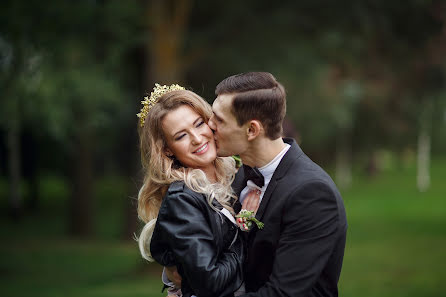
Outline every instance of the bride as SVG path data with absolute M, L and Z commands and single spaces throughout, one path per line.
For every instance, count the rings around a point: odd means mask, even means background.
M 196 94 L 177 85 L 167 86 L 156 85 L 150 96 L 145 98 L 141 112 L 138 116 L 140 120 L 140 145 L 142 165 L 145 171 L 144 183 L 138 195 L 138 216 L 146 223 L 139 238 L 139 244 L 142 256 L 148 260 L 154 260 L 166 267 L 176 266 L 181 277 L 181 291 L 175 292 L 181 296 L 233 296 L 242 284 L 243 242 L 234 218 L 233 204 L 236 199 L 231 188 L 235 172 L 234 159 L 217 157 L 213 134 L 207 123 L 212 114 L 210 105 Z M 170 287 L 171 294 L 177 289 Z

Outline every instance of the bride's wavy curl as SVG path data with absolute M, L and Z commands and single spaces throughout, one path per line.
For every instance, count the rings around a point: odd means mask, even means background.
M 212 203 L 214 199 L 233 214 L 232 203 L 236 197 L 233 193 L 231 186 L 235 173 L 235 161 L 230 157 L 217 157 L 215 161 L 217 183 L 211 183 L 207 178 L 204 172 L 198 169 L 189 168 L 179 165 L 177 160 L 166 155 L 167 145 L 162 127 L 162 121 L 166 114 L 183 105 L 188 105 L 203 118 L 206 123 L 212 115 L 211 107 L 199 95 L 187 90 L 172 91 L 160 97 L 158 101 L 150 110 L 146 116 L 144 126 L 139 129 L 141 160 L 145 175 L 143 184 L 138 195 L 138 217 L 146 224 L 139 237 L 139 245 L 142 256 L 149 261 L 153 261 L 150 251 L 150 243 L 158 213 L 164 196 L 170 184 L 176 181 L 184 181 L 187 186 L 194 191 L 205 194 L 210 207 L 215 208 Z

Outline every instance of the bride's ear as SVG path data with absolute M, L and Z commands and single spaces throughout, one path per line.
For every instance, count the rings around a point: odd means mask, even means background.
M 257 120 L 253 120 L 249 121 L 249 124 L 246 129 L 248 138 L 248 141 L 254 140 L 261 132 L 263 129 L 263 127 L 261 123 Z
M 172 158 L 174 156 L 170 149 L 169 148 L 165 148 L 164 151 L 164 153 L 167 157 Z

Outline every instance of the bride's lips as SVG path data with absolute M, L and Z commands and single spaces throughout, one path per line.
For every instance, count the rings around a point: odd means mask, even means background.
M 207 151 L 209 147 L 209 143 L 208 142 L 206 143 L 201 146 L 195 151 L 192 153 L 199 155 L 204 154 L 206 151 L 207 153 Z

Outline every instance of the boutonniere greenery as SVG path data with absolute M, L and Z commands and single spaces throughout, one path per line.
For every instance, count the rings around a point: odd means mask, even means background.
M 251 230 L 253 226 L 253 224 L 256 224 L 259 229 L 262 229 L 264 227 L 264 223 L 255 218 L 255 214 L 253 211 L 245 210 L 247 209 L 243 209 L 236 215 L 237 221 L 241 227 L 242 230 L 247 231 Z
M 241 167 L 243 164 L 241 159 L 240 156 L 237 155 L 233 155 L 232 157 L 235 161 L 236 163 L 236 167 L 237 169 Z

